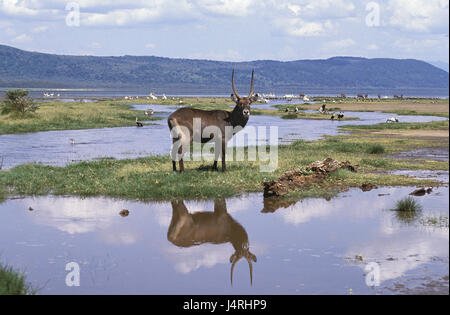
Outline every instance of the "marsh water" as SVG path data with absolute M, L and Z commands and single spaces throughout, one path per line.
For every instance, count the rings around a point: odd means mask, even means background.
M 289 203 L 272 202 L 255 193 L 225 200 L 154 202 L 149 203 L 101 198 L 54 197 L 50 196 L 8 200 L 0 205 L 0 247 L 3 261 L 24 271 L 32 285 L 40 288 L 39 294 L 314 294 L 386 294 L 431 293 L 448 294 L 449 254 L 448 206 L 449 190 L 447 186 L 434 189 L 431 194 L 415 198 L 423 207 L 422 211 L 406 216 L 391 210 L 397 201 L 410 193 L 415 187 L 384 187 L 367 192 L 354 188 L 330 200 L 312 199 Z M 250 283 L 250 268 L 245 256 L 235 264 L 232 285 L 230 257 L 236 252 L 235 248 L 246 248 L 256 259 L 252 264 L 253 284 Z M 66 264 L 73 262 L 80 266 L 80 287 L 66 286 Z M 371 269 L 374 262 L 379 270 L 379 283 L 369 282 Z M 122 208 L 130 211 L 126 218 L 118 215 Z M 195 225 L 185 224 L 194 219 Z M 219 220 L 222 228 L 216 228 Z
M 226 199 L 194 201 L 190 200 L 144 202 L 103 198 L 81 198 L 72 196 L 10 197 L 0 205 L 0 261 L 24 272 L 32 286 L 39 289 L 39 294 L 332 294 L 449 294 L 449 246 L 448 207 L 449 189 L 447 185 L 433 189 L 431 194 L 415 198 L 424 209 L 407 215 L 392 210 L 398 200 L 407 196 L 417 187 L 382 187 L 368 192 L 352 189 L 329 200 L 316 198 L 280 203 L 256 193 Z M 169 154 L 170 138 L 165 119 L 177 106 L 133 105 L 138 110 L 152 109 L 163 119 L 139 128 L 133 127 L 59 131 L 0 136 L 0 151 L 4 169 L 30 162 L 59 165 L 105 157 L 132 158 L 154 154 Z M 382 122 L 395 115 L 376 112 L 346 112 L 345 115 L 360 118 L 348 121 L 308 120 L 285 120 L 275 116 L 251 116 L 248 126 L 278 126 L 278 138 L 285 142 L 297 139 L 315 140 L 324 136 L 339 134 L 338 126 L 345 124 L 370 124 Z M 393 174 L 435 179 L 448 183 L 448 171 L 394 171 Z M 67 263 L 77 263 L 80 268 L 80 287 L 66 286 Z M 448 161 L 448 152 L 426 152 L 404 153 L 410 155 Z M 421 122 L 446 119 L 439 116 L 395 116 L 405 122 Z M 374 265 L 379 272 L 379 284 L 370 280 Z M 241 258 L 235 264 L 232 283 L 230 258 Z M 257 107 L 269 108 L 274 102 Z M 249 261 L 252 267 L 252 284 L 250 276 Z
M 178 107 L 150 104 L 133 106 L 136 110 L 144 110 L 151 108 L 155 111 L 155 115 L 163 119 L 146 124 L 142 128 L 130 127 L 75 130 L 52 131 L 0 136 L 0 156 L 3 160 L 3 168 L 7 169 L 21 164 L 34 162 L 49 165 L 59 166 L 82 161 L 99 159 L 108 157 L 118 159 L 144 157 L 150 155 L 170 154 L 171 142 L 166 117 Z M 277 116 L 263 116 L 251 115 L 246 129 L 255 128 L 261 126 L 267 129 L 266 139 L 270 139 L 269 134 L 270 127 L 277 127 L 278 138 L 280 143 L 286 143 L 296 139 L 315 140 L 327 135 L 335 135 L 339 133 L 338 126 L 348 124 L 373 124 L 383 122 L 394 114 L 376 112 L 344 112 L 345 116 L 358 117 L 358 120 L 341 121 L 282 119 Z M 395 115 L 402 122 L 426 122 L 436 120 L 446 120 L 442 117 Z M 240 144 L 234 139 L 230 141 L 228 145 L 249 145 L 262 144 L 255 138 L 250 137 Z M 260 108 L 268 108 L 280 102 L 275 101 L 264 105 L 256 105 Z

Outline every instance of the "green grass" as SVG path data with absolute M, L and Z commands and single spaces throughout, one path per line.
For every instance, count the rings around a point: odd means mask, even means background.
M 33 289 L 30 285 L 26 283 L 26 280 L 24 274 L 14 270 L 12 267 L 0 263 L 0 295 L 32 295 L 37 293 L 35 289 Z
M 395 206 L 394 209 L 395 211 L 404 212 L 415 212 L 423 210 L 421 204 L 416 201 L 413 197 L 408 196 L 404 198 L 397 201 Z
M 377 144 L 371 144 L 366 150 L 367 153 L 370 154 L 381 154 L 385 153 L 385 147 L 383 145 Z
M 119 102 L 107 101 L 90 102 L 86 103 L 82 102 L 77 102 L 71 103 L 58 101 L 40 102 L 40 109 L 34 113 L 25 114 L 24 116 L 16 114 L 0 115 L 0 134 L 12 134 L 43 131 L 58 130 L 65 130 L 86 129 L 112 127 L 135 126 L 135 118 L 137 117 L 142 121 L 159 119 L 146 117 L 143 112 L 134 110 L 127 104 Z
M 448 113 L 430 112 L 418 112 L 414 110 L 387 110 L 382 112 L 391 113 L 399 115 L 410 115 L 429 116 L 433 116 L 449 118 L 449 114 Z
M 423 208 L 421 204 L 417 202 L 414 198 L 408 196 L 397 201 L 394 208 L 395 213 L 397 220 L 406 224 L 411 224 L 415 222 L 420 218 L 421 212 Z
M 403 122 L 395 123 L 382 123 L 371 125 L 347 125 L 341 126 L 341 129 L 346 130 L 441 130 L 449 128 L 449 120 L 445 121 L 437 121 L 422 123 L 401 123 Z

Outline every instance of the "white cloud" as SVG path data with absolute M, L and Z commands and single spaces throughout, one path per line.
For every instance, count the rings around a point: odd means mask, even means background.
M 15 43 L 24 43 L 29 42 L 33 39 L 31 37 L 26 34 L 22 34 L 16 37 L 12 40 Z
M 93 42 L 89 44 L 90 48 L 98 49 L 102 47 L 103 46 L 99 43 L 97 42 Z
M 208 12 L 221 15 L 240 16 L 246 16 L 252 13 L 253 9 L 257 2 L 253 0 L 223 0 L 219 1 L 215 0 L 200 0 L 196 3 L 198 7 Z
M 45 25 L 41 26 L 39 26 L 32 29 L 32 32 L 35 33 L 41 33 L 47 31 L 49 27 Z
M 153 49 L 157 46 L 155 44 L 151 43 L 147 43 L 146 45 L 145 43 L 145 48 L 152 49 Z
M 448 33 L 449 21 L 449 0 L 389 0 L 386 10 L 386 12 L 393 12 L 389 19 L 389 25 L 401 28 L 402 29 L 412 31 L 444 33 Z
M 29 4 L 25 1 L 13 0 L 4 0 L 0 1 L 0 12 L 10 15 L 31 16 L 36 15 L 40 12 L 39 11 L 34 9 L 29 8 Z
M 324 35 L 331 27 L 330 21 L 324 22 L 306 21 L 302 19 L 298 18 L 278 18 L 273 20 L 272 24 L 283 32 L 291 36 L 300 37 L 317 36 Z
M 434 47 L 440 45 L 440 41 L 433 39 L 415 39 L 403 38 L 405 39 L 400 39 L 396 40 L 393 44 L 395 48 L 396 47 L 410 52 L 418 50 L 429 49 Z
M 337 40 L 326 43 L 324 45 L 325 48 L 333 50 L 346 49 L 355 45 L 356 45 L 356 43 L 353 39 L 347 38 L 348 39 Z

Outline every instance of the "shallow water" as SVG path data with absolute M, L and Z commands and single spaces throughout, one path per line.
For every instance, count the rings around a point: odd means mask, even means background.
M 261 193 L 216 201 L 217 213 L 213 215 L 214 201 L 184 201 L 189 213 L 209 211 L 201 220 L 197 217 L 197 232 L 203 232 L 203 241 L 191 242 L 194 229 L 182 228 L 180 223 L 193 218 L 183 211 L 183 203 L 157 202 L 148 203 L 100 198 L 55 197 L 51 196 L 9 200 L 0 205 L 0 249 L 2 261 L 22 270 L 34 286 L 42 287 L 40 294 L 92 294 L 96 293 L 131 294 L 317 294 L 339 294 L 448 293 L 449 256 L 448 203 L 449 192 L 448 187 L 437 188 L 429 195 L 414 198 L 423 205 L 424 211 L 414 218 L 400 216 L 390 210 L 398 199 L 408 195 L 415 187 L 390 188 L 385 187 L 368 192 L 352 189 L 329 201 L 322 199 L 308 199 L 289 205 L 264 203 Z M 232 286 L 230 282 L 230 257 L 234 252 L 230 239 L 238 248 L 248 240 L 250 252 L 256 256 L 258 262 L 253 262 L 253 285 L 250 285 L 249 266 L 244 258 L 235 265 Z M 81 287 L 65 286 L 65 265 L 70 262 L 77 262 L 81 269 Z M 375 261 L 380 269 L 380 285 L 372 288 L 366 285 L 366 265 Z M 447 226 L 430 225 L 427 218 L 447 217 Z M 126 218 L 119 215 L 120 209 L 127 209 L 131 212 Z M 221 212 L 221 230 L 216 224 Z M 363 256 L 363 260 L 356 259 L 357 255 Z
M 390 158 L 411 159 L 424 159 L 442 161 L 448 161 L 449 159 L 449 148 L 442 148 L 438 147 L 436 148 L 430 147 L 432 148 L 424 148 L 406 152 L 402 152 L 389 156 Z
M 155 112 L 155 116 L 161 116 L 162 120 L 146 124 L 143 128 L 129 127 L 80 130 L 53 131 L 0 136 L 0 155 L 3 159 L 3 169 L 7 169 L 21 164 L 35 162 L 47 165 L 62 166 L 71 163 L 108 157 L 119 159 L 142 157 L 152 155 L 169 154 L 172 143 L 167 125 L 166 117 L 178 107 L 150 104 L 132 105 L 139 110 L 145 110 L 151 107 Z M 345 116 L 359 117 L 359 120 L 346 121 L 281 119 L 277 116 L 250 116 L 249 122 L 244 130 L 256 130 L 260 126 L 266 127 L 267 135 L 271 126 L 277 127 L 280 142 L 285 143 L 296 139 L 315 140 L 327 135 L 335 135 L 339 133 L 338 126 L 348 124 L 373 124 L 387 121 L 385 120 L 393 114 L 377 112 L 344 112 Z M 428 116 L 405 116 L 397 115 L 401 122 L 424 122 L 436 120 L 443 120 L 447 118 Z M 228 144 L 239 146 L 261 144 L 257 139 L 251 137 L 243 142 L 232 140 Z M 268 109 L 273 103 L 261 105 Z M 73 145 L 70 139 L 74 139 L 75 143 Z

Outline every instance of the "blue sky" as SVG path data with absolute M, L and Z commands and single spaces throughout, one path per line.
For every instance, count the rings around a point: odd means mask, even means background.
M 449 55 L 449 0 L 392 0 L 378 1 L 322 0 L 309 1 L 299 0 L 128 0 L 85 0 L 73 1 L 47 0 L 0 0 L 0 43 L 27 50 L 63 54 L 92 55 L 153 55 L 169 57 L 196 58 L 235 61 L 262 59 L 289 60 L 326 58 L 338 55 L 346 55 L 368 57 L 412 58 L 448 63 Z M 77 22 L 77 7 L 79 7 L 79 26 Z

